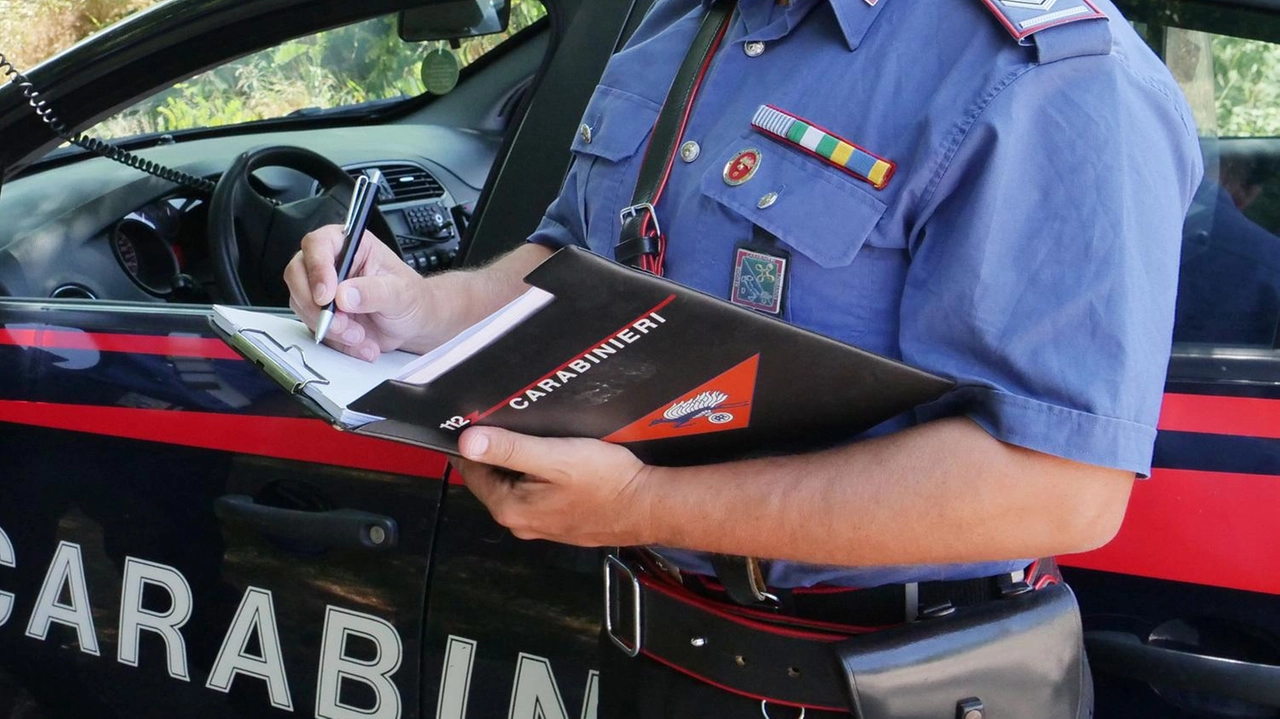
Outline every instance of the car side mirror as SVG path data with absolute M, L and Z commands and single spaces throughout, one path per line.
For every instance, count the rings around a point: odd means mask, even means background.
M 510 6 L 507 0 L 441 0 L 403 11 L 399 14 L 398 33 L 401 39 L 407 42 L 422 42 L 440 40 L 454 40 L 504 32 L 507 28 L 510 17 Z

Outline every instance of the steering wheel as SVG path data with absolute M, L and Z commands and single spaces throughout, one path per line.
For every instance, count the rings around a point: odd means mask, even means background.
M 208 223 L 209 249 L 219 290 L 224 302 L 243 305 L 285 306 L 290 294 L 283 280 L 283 271 L 299 248 L 304 235 L 324 225 L 344 223 L 355 182 L 342 168 L 317 153 L 300 147 L 274 146 L 246 152 L 237 158 L 219 180 L 211 200 Z M 320 191 L 317 196 L 278 206 L 253 188 L 252 173 L 266 167 L 283 167 L 300 172 L 318 182 Z M 367 227 L 399 255 L 394 235 L 382 214 L 375 207 Z

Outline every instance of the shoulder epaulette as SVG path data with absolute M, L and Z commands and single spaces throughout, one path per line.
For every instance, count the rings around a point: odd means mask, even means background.
M 1090 0 L 981 0 L 1014 38 L 1020 41 L 1047 29 L 1085 20 L 1105 20 L 1107 16 Z

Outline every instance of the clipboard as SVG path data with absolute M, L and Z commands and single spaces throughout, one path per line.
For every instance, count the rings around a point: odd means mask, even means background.
M 533 288 L 522 297 L 544 297 L 509 315 L 510 322 L 493 324 L 494 317 L 520 303 L 520 298 L 421 359 L 405 353 L 389 353 L 395 360 L 375 374 L 369 364 L 313 342 L 302 324 L 278 314 L 268 316 L 279 331 L 237 332 L 213 324 L 228 343 L 325 420 L 347 431 L 457 454 L 457 439 L 469 425 L 490 425 L 542 437 L 592 437 L 625 445 L 644 462 L 675 466 L 811 450 L 849 442 L 865 430 L 937 398 L 954 386 L 949 379 L 845 344 L 569 246 L 540 264 L 524 280 Z M 466 358 L 438 372 L 407 372 L 454 345 Z M 258 319 L 267 314 L 237 310 Z M 404 381 L 402 371 L 421 381 Z
M 306 393 L 308 386 L 329 386 L 331 382 L 305 363 L 306 348 L 291 344 L 285 347 L 264 331 L 248 328 L 232 334 L 211 321 L 211 325 L 216 333 L 246 360 L 254 363 L 309 411 L 340 431 L 403 443 L 457 455 L 457 444 L 438 434 L 426 431 L 423 427 L 390 419 L 377 419 L 357 425 L 344 424 L 328 407 Z M 270 354 L 262 352 L 259 346 L 244 335 L 252 335 L 270 343 L 284 355 L 297 355 L 299 364 L 307 369 L 307 374 L 301 377 L 292 366 L 283 366 Z M 411 393 L 411 385 L 387 379 L 388 386 L 402 386 L 392 391 Z
M 393 377 L 419 357 L 408 353 L 388 353 L 373 365 L 309 341 L 309 332 L 299 321 L 283 315 L 216 306 L 209 322 L 216 333 L 240 355 L 260 368 L 277 384 L 301 401 L 308 409 L 339 429 L 360 433 L 367 425 L 379 423 L 383 418 L 349 410 L 350 402 Z

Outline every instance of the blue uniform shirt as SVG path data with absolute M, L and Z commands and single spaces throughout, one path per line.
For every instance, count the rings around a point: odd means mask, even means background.
M 1175 81 L 1108 1 L 1094 3 L 1109 17 L 1053 26 L 1018 41 L 982 0 L 853 0 L 742 0 L 698 96 L 683 139 L 699 144 L 696 160 L 677 159 L 657 213 L 668 239 L 667 276 L 685 285 L 728 298 L 737 244 L 751 238 L 757 225 L 777 237 L 791 259 L 784 319 L 827 336 L 955 378 L 960 387 L 939 401 L 876 429 L 878 434 L 942 416 L 967 415 L 1001 441 L 1072 460 L 1148 473 L 1170 342 L 1182 220 L 1202 171 L 1194 124 Z M 619 235 L 619 211 L 630 203 L 649 131 L 708 4 L 705 0 L 659 0 L 628 46 L 610 62 L 584 116 L 567 184 L 530 240 L 553 246 L 578 243 L 611 258 Z M 882 191 L 813 155 L 754 130 L 750 121 L 763 104 L 773 105 L 897 165 L 896 173 Z M 978 576 L 1013 570 L 1019 563 L 927 567 L 835 568 L 777 562 L 768 566 L 770 584 L 785 587 L 827 582 L 853 586 Z M 746 148 L 760 151 L 760 164 L 751 180 L 734 186 L 725 181 L 725 167 Z M 695 552 L 663 551 L 686 570 L 709 571 L 709 563 Z

